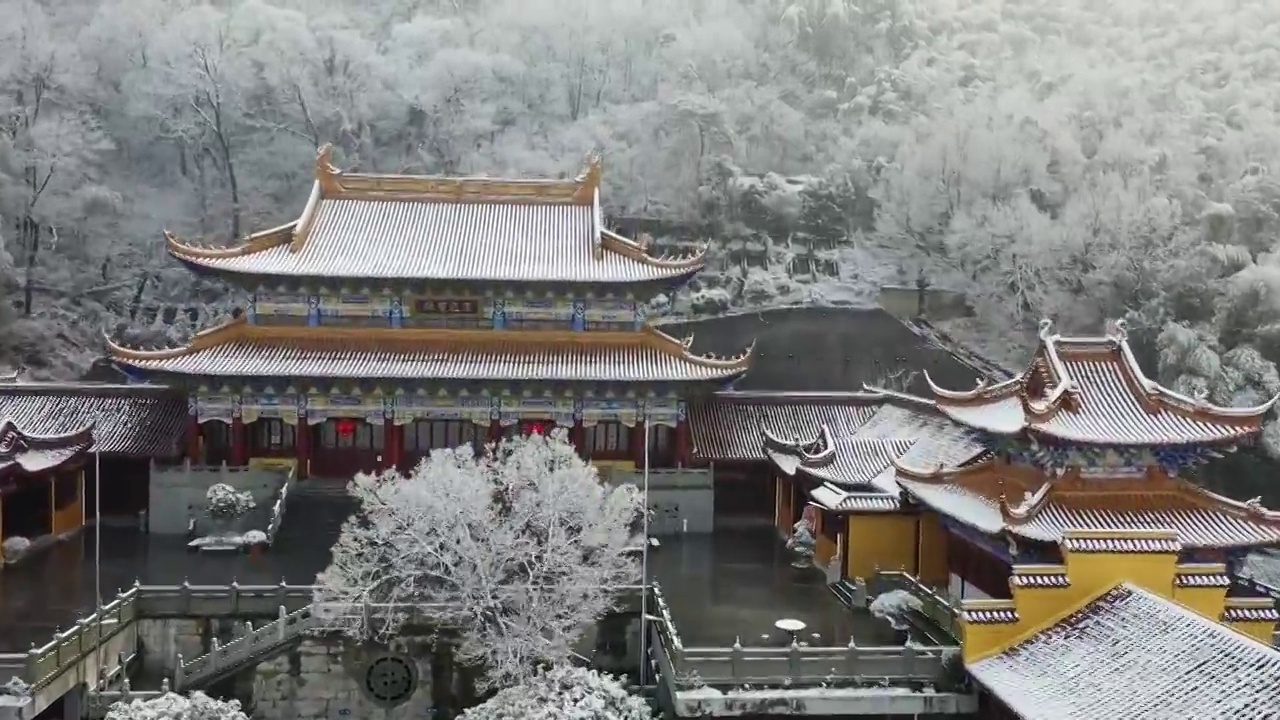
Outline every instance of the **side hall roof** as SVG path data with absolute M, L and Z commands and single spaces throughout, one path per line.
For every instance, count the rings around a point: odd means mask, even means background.
M 189 345 L 179 348 L 145 350 L 125 347 L 107 339 L 108 355 L 119 364 L 145 371 L 207 377 L 269 377 L 402 379 L 595 381 L 645 382 L 726 380 L 744 373 L 750 365 L 750 348 L 736 357 L 697 356 L 688 350 L 688 344 L 651 328 L 626 332 L 333 327 L 316 328 L 251 325 L 242 317 L 197 335 Z
M 932 398 L 943 413 L 969 427 L 998 435 L 1014 436 L 1026 432 L 1066 442 L 1118 446 L 1188 445 L 1210 443 L 1235 443 L 1260 433 L 1264 416 L 1280 396 L 1256 407 L 1240 408 L 1221 407 L 1177 393 L 1144 376 L 1128 343 L 1123 321 L 1113 321 L 1102 337 L 1065 338 L 1053 333 L 1050 321 L 1041 323 L 1040 345 L 1029 368 L 1015 377 L 992 385 L 981 383 L 971 391 L 947 390 L 929 381 Z
M 192 268 L 242 275 L 343 278 L 373 280 L 446 280 L 508 282 L 626 283 L 671 280 L 691 275 L 705 267 L 705 249 L 684 257 L 651 256 L 646 242 L 627 239 L 604 228 L 599 197 L 601 166 L 598 158 L 592 159 L 585 173 L 573 180 L 522 180 L 351 173 L 333 168 L 330 145 L 319 149 L 312 192 L 298 220 L 251 235 L 238 245 L 218 248 L 191 244 L 166 231 L 168 252 Z
M 35 434 L 22 429 L 11 418 L 0 419 L 0 474 L 7 474 L 16 471 L 26 474 L 34 474 L 54 471 L 79 459 L 93 444 L 92 431 L 94 427 L 90 424 L 71 432 L 58 434 Z
M 1172 717 L 1205 720 L 1272 720 L 1280 716 L 1280 651 L 1142 588 L 1124 583 L 1097 597 L 1070 615 L 1003 652 L 971 664 L 968 669 L 975 680 L 1024 720 L 1115 720 L 1164 720 Z
M 175 456 L 188 418 L 187 399 L 170 389 L 160 386 L 83 382 L 45 382 L 0 381 L 0 418 L 8 418 L 25 432 L 41 435 L 68 435 L 92 425 L 92 443 L 88 450 L 109 454 L 141 458 Z
M 1280 544 L 1280 512 L 1269 511 L 1257 500 L 1241 502 L 1210 492 L 1186 480 L 1161 474 L 1152 476 L 1091 478 L 1069 475 L 1049 479 L 1032 468 L 989 460 L 963 468 L 931 470 L 895 462 L 897 485 L 922 504 L 962 524 L 989 535 L 1004 535 L 1036 542 L 1057 543 L 1070 531 L 1169 530 L 1176 532 L 1180 546 L 1187 548 L 1248 548 Z

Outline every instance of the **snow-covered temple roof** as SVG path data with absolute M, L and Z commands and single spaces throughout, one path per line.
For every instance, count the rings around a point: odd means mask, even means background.
M 8 418 L 26 432 L 46 436 L 74 435 L 89 425 L 93 427 L 92 438 L 95 444 L 87 450 L 123 456 L 159 458 L 173 456 L 188 419 L 188 403 L 186 397 L 164 386 L 131 385 L 88 382 L 0 382 L 0 417 Z
M 986 449 L 970 430 L 937 413 L 929 403 L 897 392 L 867 390 L 866 395 L 875 399 L 874 411 L 862 423 L 835 425 L 824 423 L 788 437 L 777 434 L 765 422 L 759 429 L 765 454 L 780 471 L 788 475 L 802 474 L 827 486 L 847 492 L 878 492 L 897 497 L 896 463 L 908 463 L 932 467 L 956 468 L 985 455 Z M 823 492 L 813 498 L 825 507 L 834 508 Z
M 1242 548 L 1280 544 L 1280 512 L 1269 511 L 1257 500 L 1241 502 L 1210 492 L 1189 481 L 1160 473 L 1131 477 L 1084 477 L 1077 475 L 1048 477 L 1034 468 L 989 460 L 960 469 L 923 470 L 895 462 L 897 484 L 917 501 L 954 520 L 989 535 L 1006 534 L 1015 538 L 1056 544 L 1069 531 L 1170 529 L 1176 532 L 1182 548 Z
M 1103 336 L 1070 338 L 1053 333 L 1050 321 L 1041 321 L 1040 345 L 1028 370 L 1008 380 L 967 391 L 948 390 L 929 382 L 938 409 L 958 422 L 972 428 L 997 435 L 1014 436 L 1024 432 L 1073 443 L 1119 446 L 1185 445 L 1203 443 L 1231 443 L 1259 433 L 1265 413 L 1276 403 L 1276 397 L 1261 406 L 1245 408 L 1220 407 L 1175 392 L 1147 378 L 1139 367 L 1127 340 L 1123 321 L 1114 321 Z
M 401 328 L 325 327 L 322 333 L 306 327 L 252 325 L 242 317 L 196 336 L 189 345 L 179 348 L 145 350 L 125 347 L 108 339 L 108 353 L 116 363 L 144 371 L 208 377 L 327 378 L 386 380 L 425 379 L 657 382 L 704 381 L 731 378 L 748 370 L 751 348 L 731 359 L 696 355 L 688 350 L 688 341 L 677 340 L 651 327 L 635 332 L 518 331 Z
M 332 166 L 330 145 L 319 149 L 312 192 L 298 220 L 250 236 L 237 246 L 216 248 L 189 244 L 166 232 L 169 254 L 190 267 L 234 275 L 382 280 L 439 280 L 506 282 L 627 283 L 668 280 L 692 275 L 705 265 L 705 250 L 683 258 L 650 256 L 646 243 L 627 239 L 604 228 L 600 205 L 601 166 L 597 157 L 579 178 L 568 180 L 527 180 L 433 177 L 342 172 Z
M 93 426 L 91 422 L 72 432 L 58 434 L 40 435 L 30 433 L 22 429 L 11 419 L 0 420 L 0 474 L 6 475 L 15 471 L 27 474 L 33 474 L 51 472 L 80 458 L 93 444 Z
M 1271 720 L 1280 716 L 1280 651 L 1139 587 L 1123 583 L 1092 601 L 1069 616 L 1004 651 L 968 665 L 974 679 L 1025 720 L 1115 720 L 1164 720 L 1168 718 L 1195 718 L 1199 720 Z

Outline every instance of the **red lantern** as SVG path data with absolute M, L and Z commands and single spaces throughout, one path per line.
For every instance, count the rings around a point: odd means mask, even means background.
M 354 435 L 356 431 L 356 421 L 351 419 L 340 419 L 335 422 L 337 435 L 345 438 Z
M 524 423 L 525 435 L 545 435 L 549 428 L 549 423 L 542 421 L 528 421 Z

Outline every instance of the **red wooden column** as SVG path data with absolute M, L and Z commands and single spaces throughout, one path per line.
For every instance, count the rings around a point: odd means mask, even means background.
M 590 458 L 585 445 L 585 429 L 581 417 L 576 417 L 573 425 L 570 431 L 570 440 L 580 458 L 585 460 Z
M 644 462 L 644 452 L 645 420 L 642 416 L 638 415 L 635 424 L 630 428 L 629 441 L 629 454 L 637 469 L 642 469 Z
M 491 398 L 490 421 L 488 435 L 488 442 L 496 445 L 500 440 L 502 436 L 502 432 L 500 402 L 500 398 Z
M 677 467 L 689 467 L 691 463 L 691 452 L 687 414 L 687 404 L 681 400 L 678 404 L 677 426 L 675 432 L 675 447 Z
M 241 401 L 237 395 L 234 403 L 231 430 L 231 466 L 242 466 L 247 464 L 248 456 L 246 442 L 246 429 L 242 417 Z
M 384 422 L 384 431 L 383 469 L 399 469 L 402 456 L 402 426 L 397 426 L 392 417 L 385 417 Z
M 305 394 L 300 394 L 297 399 L 297 412 L 295 429 L 296 475 L 299 480 L 309 478 L 309 467 L 312 450 L 311 445 L 311 436 L 310 427 L 307 415 L 307 402 Z
M 200 427 L 198 413 L 198 404 L 197 395 L 191 394 L 188 401 L 188 415 L 185 434 L 186 456 L 191 464 L 197 464 L 200 460 Z

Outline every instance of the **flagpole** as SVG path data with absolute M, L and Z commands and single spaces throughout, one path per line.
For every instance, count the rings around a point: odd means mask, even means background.
M 101 569 L 101 482 L 100 443 L 97 436 L 98 423 L 95 423 L 94 448 L 95 528 L 95 586 L 96 608 L 98 631 L 95 640 L 96 657 L 98 672 L 97 685 L 101 690 L 101 681 L 103 677 L 102 638 L 103 603 Z
M 640 639 L 639 643 L 640 657 L 640 683 L 646 683 L 648 666 L 647 653 L 648 644 L 647 627 L 649 581 L 648 572 L 649 536 L 649 516 L 650 512 L 649 497 L 650 451 L 650 425 L 646 416 L 644 420 L 643 437 L 644 444 L 642 476 L 642 490 L 644 510 L 643 515 L 642 578 L 642 591 L 640 621 Z

